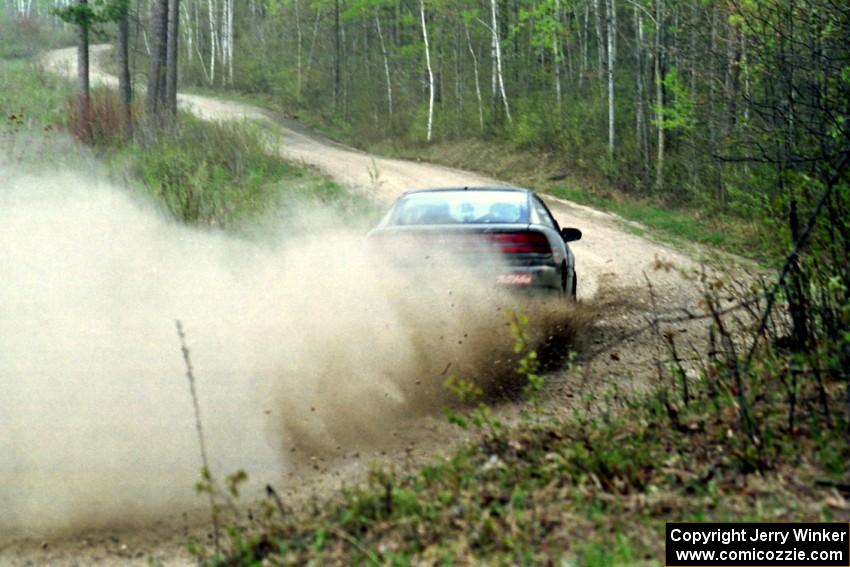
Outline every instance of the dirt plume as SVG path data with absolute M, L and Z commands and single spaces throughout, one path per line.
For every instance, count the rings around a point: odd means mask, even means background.
M 264 483 L 282 483 L 294 445 L 314 451 L 338 447 L 378 446 L 400 422 L 442 407 L 442 383 L 447 375 L 505 377 L 512 373 L 510 330 L 504 318 L 507 299 L 475 284 L 454 266 L 435 271 L 429 280 L 393 269 L 364 245 L 362 231 L 338 230 L 329 211 L 303 213 L 299 227 L 321 217 L 319 232 L 277 238 L 274 245 L 176 225 L 92 169 L 60 174 L 41 173 L 0 162 L 0 274 L 0 493 L 0 529 L 16 531 L 111 526 L 136 523 L 201 504 L 192 489 L 201 466 L 175 320 L 183 322 L 197 378 L 201 410 L 214 474 L 246 469 L 254 481 L 248 497 Z

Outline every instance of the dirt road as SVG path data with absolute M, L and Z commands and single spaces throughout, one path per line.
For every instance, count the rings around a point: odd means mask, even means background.
M 279 132 L 277 147 L 282 156 L 315 167 L 341 184 L 368 189 L 380 200 L 388 203 L 405 191 L 429 187 L 498 186 L 505 183 L 478 174 L 426 163 L 375 156 L 299 131 L 273 118 L 265 110 L 245 104 L 196 95 L 180 94 L 178 98 L 182 108 L 208 120 L 257 120 L 274 124 Z M 560 224 L 580 228 L 584 234 L 583 240 L 573 245 L 580 279 L 579 298 L 592 299 L 602 284 L 610 288 L 639 288 L 645 286 L 644 273 L 656 257 L 683 267 L 694 265 L 689 257 L 665 246 L 638 236 L 629 231 L 624 223 L 609 214 L 549 196 L 546 200 Z M 649 274 L 660 295 L 670 301 L 685 302 L 691 297 L 687 287 L 676 274 L 653 272 Z M 54 72 L 74 77 L 76 71 L 76 48 L 51 51 L 44 59 L 45 67 Z M 117 79 L 97 67 L 98 58 L 111 46 L 99 45 L 92 48 L 91 84 L 117 85 Z

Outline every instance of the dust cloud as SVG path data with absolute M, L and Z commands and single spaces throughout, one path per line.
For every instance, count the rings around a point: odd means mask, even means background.
M 444 402 L 442 383 L 446 375 L 506 375 L 513 345 L 504 318 L 505 303 L 489 290 L 476 289 L 456 270 L 441 272 L 430 282 L 403 271 L 392 271 L 378 252 L 364 245 L 363 231 L 341 230 L 329 211 L 303 213 L 296 236 L 277 226 L 278 236 L 265 243 L 177 225 L 91 167 L 65 168 L 62 174 L 0 161 L 0 511 L 0 529 L 7 531 L 111 526 L 144 521 L 202 504 L 192 489 L 201 466 L 190 396 L 174 320 L 182 321 L 192 358 L 213 473 L 221 475 L 245 468 L 257 484 L 282 482 L 295 446 L 315 449 L 379 444 L 399 421 L 439 409 Z M 321 216 L 320 230 L 304 230 Z

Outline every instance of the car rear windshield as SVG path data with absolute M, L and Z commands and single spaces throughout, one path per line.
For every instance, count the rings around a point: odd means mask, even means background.
M 459 190 L 457 191 L 441 191 L 414 193 L 402 197 L 394 208 L 389 220 L 389 224 L 396 225 L 463 224 L 514 223 L 528 224 L 529 215 L 527 194 L 519 191 L 477 191 Z

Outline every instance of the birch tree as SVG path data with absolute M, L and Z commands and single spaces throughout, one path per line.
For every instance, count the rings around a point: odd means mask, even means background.
M 346 133 L 375 141 L 403 134 L 401 127 L 410 123 L 423 130 L 421 138 L 491 136 L 545 152 L 585 168 L 609 167 L 612 181 L 666 190 L 687 185 L 689 191 L 704 191 L 718 203 L 734 200 L 730 192 L 716 190 L 723 185 L 746 187 L 752 170 L 735 165 L 744 158 L 725 159 L 724 153 L 740 153 L 766 144 L 735 145 L 767 120 L 755 102 L 775 81 L 766 65 L 780 61 L 793 72 L 798 61 L 821 61 L 827 75 L 846 59 L 846 43 L 828 42 L 846 30 L 846 14 L 828 0 L 806 0 L 810 10 L 788 8 L 787 0 L 724 3 L 689 0 L 684 5 L 661 0 L 458 0 L 183 0 L 181 39 L 187 80 L 268 93 L 344 123 Z M 783 104 L 785 145 L 791 148 L 802 134 L 798 114 L 806 93 L 793 90 L 793 81 L 778 79 L 783 89 L 773 93 Z M 155 17 L 138 29 L 140 47 L 151 41 L 150 59 L 155 61 Z M 246 72 L 241 75 L 233 52 L 236 36 L 245 47 Z M 29 9 L 28 0 L 6 0 L 10 13 Z M 816 39 L 812 52 L 801 53 L 799 46 Z M 158 0 L 136 0 L 155 11 Z M 767 59 L 774 47 L 787 56 Z M 506 127 L 487 131 L 488 120 Z M 622 37 L 631 49 L 623 56 Z M 440 131 L 443 117 L 452 127 Z M 490 100 L 484 92 L 489 73 Z M 69 0 L 45 0 L 42 6 Z M 274 19 L 264 17 L 274 5 Z M 453 96 L 441 96 L 450 85 Z M 818 47 L 827 44 L 834 54 Z
M 655 181 L 656 189 L 662 189 L 664 184 L 664 147 L 665 141 L 663 107 L 664 103 L 663 74 L 663 68 L 661 63 L 662 53 L 662 39 L 664 16 L 664 9 L 663 0 L 655 0 L 655 25 L 656 23 L 654 54 L 654 73 L 656 92 L 655 108 L 657 137 L 656 177 Z
M 510 110 L 510 106 L 508 100 L 505 89 L 504 80 L 504 76 L 502 68 L 501 48 L 498 27 L 497 7 L 496 0 L 490 0 L 491 16 L 491 24 L 492 42 L 494 50 L 495 60 L 495 68 L 500 97 L 503 103 L 505 115 L 509 123 L 513 122 Z
M 377 32 L 379 37 L 384 66 L 387 94 L 388 115 L 392 119 L 393 111 L 392 83 L 389 65 L 389 61 L 385 42 L 380 20 L 380 16 L 376 13 L 374 17 Z
M 420 11 L 421 25 L 429 83 L 429 99 L 427 125 L 427 141 L 431 142 L 432 138 L 435 95 L 435 86 L 434 75 L 431 60 L 430 48 L 426 20 L 424 0 L 420 0 Z
M 216 73 L 216 55 L 219 48 L 218 36 L 217 32 L 218 26 L 217 19 L 216 0 L 208 0 L 208 12 L 209 30 L 210 52 L 209 75 L 209 82 L 211 86 L 215 83 Z
M 168 0 L 168 16 L 166 50 L 166 86 L 164 99 L 165 101 L 165 109 L 172 117 L 176 117 L 177 111 L 177 92 L 178 70 L 179 23 L 180 11 L 179 0 Z
M 635 4 L 634 9 L 635 41 L 635 128 L 635 138 L 645 163 L 645 169 L 649 167 L 647 160 L 649 159 L 648 152 L 648 142 L 646 136 L 646 115 L 644 105 L 644 75 L 643 52 L 645 40 L 644 38 L 643 15 L 642 8 Z
M 614 80 L 616 53 L 616 7 L 615 0 L 607 0 L 607 59 L 608 97 L 608 148 L 609 158 L 613 160 L 615 145 L 615 97 Z
M 561 115 L 563 107 L 562 100 L 561 70 L 561 61 L 562 55 L 559 37 L 560 31 L 560 27 L 561 9 L 560 0 L 554 0 L 553 12 L 554 26 L 552 37 L 553 65 L 555 72 L 554 80 L 556 97 L 556 102 L 559 119 Z
M 484 124 L 483 105 L 480 82 L 478 58 L 472 44 L 466 19 L 464 19 L 463 25 L 467 42 L 468 49 L 472 59 L 473 63 L 474 80 L 475 92 L 477 101 L 479 122 L 480 129 L 484 131 Z

